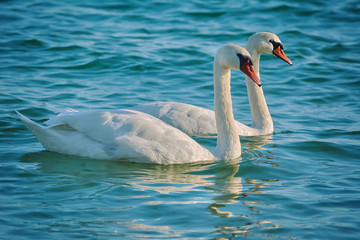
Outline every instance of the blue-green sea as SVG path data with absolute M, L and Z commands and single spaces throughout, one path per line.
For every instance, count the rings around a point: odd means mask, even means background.
M 0 7 L 0 239 L 233 239 L 360 239 L 360 2 L 356 0 L 324 0 L 184 1 L 90 0 L 78 1 L 2 0 Z M 79 110 L 127 108 L 154 101 L 177 101 L 213 109 L 212 62 L 217 49 L 223 44 L 232 43 L 244 46 L 251 35 L 264 30 L 278 35 L 293 66 L 269 55 L 262 55 L 260 70 L 265 96 L 274 122 L 274 135 L 255 137 L 241 137 L 243 156 L 237 160 L 167 166 L 95 160 L 47 152 L 13 112 L 17 110 L 40 123 L 68 107 Z M 235 118 L 244 123 L 251 124 L 251 116 L 243 73 L 232 71 L 232 94 Z M 216 143 L 216 138 L 195 138 L 202 144 L 213 147 Z

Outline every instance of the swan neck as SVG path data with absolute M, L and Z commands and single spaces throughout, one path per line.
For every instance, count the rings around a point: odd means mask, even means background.
M 258 87 L 247 75 L 246 78 L 246 83 L 248 94 L 249 102 L 251 110 L 252 118 L 252 126 L 255 128 L 260 130 L 262 134 L 268 134 L 273 132 L 273 124 L 272 120 L 265 98 L 262 87 Z M 252 44 L 248 44 L 247 49 L 251 55 L 254 70 L 260 78 L 259 68 L 260 62 L 260 52 L 255 49 Z
M 225 68 L 218 64 L 215 58 L 214 65 L 214 107 L 216 123 L 217 130 L 218 134 L 217 145 L 217 154 L 220 159 L 227 160 L 236 158 L 241 155 L 241 148 L 239 136 L 238 136 L 233 113 L 232 103 L 231 96 L 230 79 L 231 77 L 230 68 Z
M 248 52 L 250 53 L 253 64 L 253 67 L 256 74 L 260 77 L 259 69 L 260 59 L 260 55 L 261 53 L 256 50 L 258 49 L 253 48 L 252 45 L 248 45 L 247 48 Z

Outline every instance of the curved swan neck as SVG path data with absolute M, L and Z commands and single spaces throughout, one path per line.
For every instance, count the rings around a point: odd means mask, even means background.
M 237 133 L 233 112 L 231 96 L 230 79 L 231 77 L 230 68 L 225 68 L 221 66 L 215 57 L 214 66 L 214 107 L 216 123 L 217 130 L 218 134 L 217 143 L 217 154 L 219 158 L 225 160 L 237 158 L 241 155 L 241 147 L 239 137 Z
M 268 134 L 273 132 L 273 124 L 272 120 L 264 95 L 262 87 L 258 87 L 247 75 L 246 78 L 246 83 L 248 94 L 249 102 L 251 110 L 252 118 L 253 124 L 252 122 L 253 127 L 261 131 L 261 134 Z M 248 43 L 247 47 L 246 47 L 251 56 L 253 64 L 253 67 L 257 75 L 260 76 L 259 69 L 260 55 L 261 53 L 254 48 L 252 43 Z

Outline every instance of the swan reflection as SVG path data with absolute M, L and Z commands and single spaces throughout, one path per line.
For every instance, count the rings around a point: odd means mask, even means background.
M 265 203 L 256 196 L 263 194 L 265 189 L 277 179 L 261 179 L 257 177 L 264 167 L 254 163 L 266 161 L 274 157 L 270 151 L 261 150 L 265 144 L 271 144 L 270 136 L 243 139 L 243 157 L 230 161 L 208 162 L 167 166 L 161 165 L 111 162 L 85 159 L 48 152 L 31 153 L 23 156 L 20 163 L 32 170 L 41 171 L 44 176 L 54 178 L 53 185 L 62 184 L 64 194 L 72 195 L 74 190 L 66 192 L 66 185 L 76 184 L 76 191 L 80 191 L 83 198 L 95 201 L 98 196 L 100 206 L 103 202 L 102 198 L 111 202 L 111 206 L 102 206 L 102 211 L 108 211 L 116 213 L 121 223 L 116 231 L 134 232 L 138 228 L 144 229 L 146 237 L 146 232 L 157 232 L 166 236 L 182 236 L 177 224 L 161 220 L 168 209 L 183 217 L 187 216 L 190 212 L 175 212 L 181 208 L 199 211 L 202 215 L 194 216 L 206 220 L 212 216 L 220 218 L 218 223 L 203 223 L 217 234 L 227 234 L 231 235 L 246 234 L 249 229 L 258 228 L 263 230 L 277 227 L 277 225 L 266 219 L 262 219 L 262 213 Z M 154 214 L 158 214 L 157 218 L 152 215 L 141 216 L 138 209 L 153 210 Z M 73 201 L 78 201 L 75 194 L 66 198 L 66 202 L 58 201 L 57 204 L 61 205 Z M 57 190 L 54 186 L 52 193 Z M 79 186 L 79 182 L 86 183 Z

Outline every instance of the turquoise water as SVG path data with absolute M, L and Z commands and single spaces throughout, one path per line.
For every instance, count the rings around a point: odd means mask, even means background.
M 360 4 L 357 0 L 302 1 L 134 1 L 1 1 L 0 8 L 0 150 L 0 239 L 243 239 L 359 239 L 360 221 L 360 90 Z M 212 60 L 218 47 L 226 43 L 235 43 L 245 46 L 248 37 L 259 31 L 269 31 L 277 34 L 283 42 L 287 54 L 295 65 L 291 66 L 271 56 L 262 55 L 261 74 L 264 91 L 274 121 L 275 133 L 269 137 L 241 137 L 243 153 L 242 158 L 229 162 L 202 163 L 172 166 L 147 165 L 122 162 L 98 161 L 46 152 L 33 136 L 14 115 L 15 108 L 36 121 L 42 122 L 66 107 L 78 109 L 123 108 L 156 100 L 185 102 L 212 109 L 213 96 L 212 79 Z M 237 119 L 250 124 L 251 116 L 247 100 L 243 73 L 233 72 L 232 92 L 235 115 Z M 216 139 L 199 139 L 206 146 L 215 146 Z

